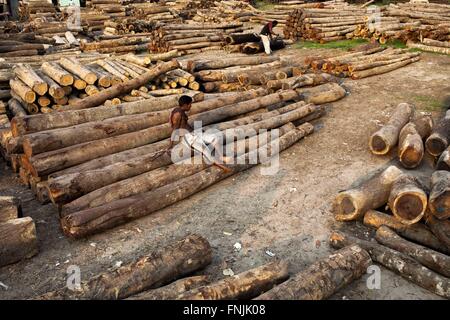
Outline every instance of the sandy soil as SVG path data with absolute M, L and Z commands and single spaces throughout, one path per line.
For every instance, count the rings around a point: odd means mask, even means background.
M 40 252 L 35 258 L 0 269 L 0 281 L 8 287 L 7 291 L 0 286 L 0 298 L 7 299 L 27 298 L 64 286 L 67 266 L 76 264 L 81 268 L 83 281 L 93 275 L 146 254 L 190 233 L 197 233 L 207 238 L 213 247 L 214 255 L 213 263 L 202 272 L 220 278 L 224 269 L 229 268 L 238 273 L 275 259 L 284 259 L 290 262 L 292 273 L 300 271 L 318 259 L 325 257 L 333 251 L 328 245 L 327 238 L 331 230 L 338 228 L 360 233 L 367 233 L 362 226 L 352 223 L 336 223 L 330 211 L 330 200 L 338 191 L 346 188 L 356 179 L 386 164 L 394 156 L 377 157 L 368 152 L 367 143 L 369 135 L 386 120 L 394 106 L 401 102 L 415 103 L 421 110 L 439 115 L 444 104 L 450 104 L 450 57 L 425 53 L 419 62 L 387 74 L 355 81 L 345 80 L 349 96 L 329 106 L 327 115 L 315 123 L 316 132 L 282 153 L 279 172 L 272 176 L 262 176 L 258 167 L 230 178 L 173 206 L 159 212 L 84 240 L 72 241 L 64 236 L 59 227 L 56 209 L 50 205 L 43 206 L 33 199 L 31 191 L 22 186 L 6 166 L 4 162 L 0 162 L 0 195 L 18 195 L 24 204 L 24 212 L 36 221 Z M 382 268 L 380 290 L 368 290 L 365 276 L 337 294 L 332 299 L 439 299 L 439 297 Z M 321 54 L 321 50 L 295 50 L 300 55 Z M 236 252 L 232 246 L 238 241 L 243 248 Z M 267 251 L 273 253 L 274 257 L 268 256 Z

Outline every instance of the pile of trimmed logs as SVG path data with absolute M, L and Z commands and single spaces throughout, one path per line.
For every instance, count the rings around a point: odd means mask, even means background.
M 319 58 L 315 57 L 306 59 L 304 63 L 308 64 L 313 71 L 323 71 L 341 77 L 350 77 L 353 79 L 359 79 L 392 71 L 412 63 L 419 61 L 420 57 L 420 53 L 416 52 L 410 52 L 405 49 L 386 48 L 370 44 L 358 51 L 328 58 Z
M 154 31 L 153 34 L 150 49 L 154 52 L 165 52 L 177 49 L 180 54 L 188 54 L 214 50 L 218 50 L 222 49 L 224 36 L 228 34 L 232 34 L 241 32 L 245 30 L 242 23 L 225 23 L 223 24 L 169 24 L 161 27 Z
M 214 5 L 208 7 L 204 9 L 197 9 L 191 19 L 196 22 L 201 23 L 212 23 L 235 22 L 246 22 L 251 21 L 251 18 L 257 13 L 256 9 L 244 2 L 240 1 L 214 1 Z
M 9 148 L 13 170 L 18 170 L 23 181 L 29 185 L 42 203 L 51 200 L 61 208 L 61 223 L 64 233 L 71 237 L 80 238 L 121 224 L 132 219 L 147 215 L 181 200 L 231 175 L 257 164 L 253 163 L 238 165 L 230 164 L 230 173 L 213 166 L 192 164 L 180 165 L 172 163 L 170 154 L 165 151 L 169 143 L 170 127 L 167 123 L 171 109 L 177 106 L 178 95 L 157 98 L 108 106 L 100 106 L 107 100 L 120 95 L 116 88 L 108 88 L 71 106 L 72 111 L 26 116 L 15 116 L 11 124 L 11 135 L 8 144 L 16 148 Z M 190 121 L 201 121 L 205 130 L 212 129 L 219 130 L 227 134 L 227 129 L 245 135 L 238 139 L 233 158 L 245 160 L 253 151 L 248 151 L 246 138 L 255 141 L 259 136 L 251 138 L 258 129 L 279 129 L 280 135 L 278 139 L 259 146 L 259 148 L 271 147 L 275 142 L 283 150 L 313 131 L 313 126 L 306 122 L 320 117 L 324 112 L 323 108 L 314 104 L 326 103 L 345 97 L 345 90 L 337 84 L 329 83 L 312 88 L 309 92 L 302 89 L 280 91 L 272 95 L 262 88 L 242 93 L 219 95 L 201 102 L 202 95 L 193 95 L 195 101 L 190 112 Z M 146 83 L 162 74 L 169 74 L 180 66 L 176 61 L 161 64 L 151 69 L 153 78 L 145 77 Z M 138 89 L 144 82 L 135 83 L 135 78 L 123 84 L 133 83 L 133 89 Z M 292 103 L 300 98 L 305 101 Z
M 289 10 L 273 10 L 269 11 L 260 11 L 250 19 L 251 22 L 255 22 L 263 25 L 271 21 L 276 20 L 278 21 L 278 23 L 274 30 L 275 33 L 282 33 L 278 30 L 284 30 L 282 29 L 286 27 L 287 20 L 288 20 L 291 13 L 291 11 Z
M 65 287 L 61 289 L 49 292 L 35 298 L 35 300 L 84 300 L 88 299 L 111 300 L 121 299 L 136 300 L 238 300 L 255 298 L 259 300 L 317 300 L 326 299 L 347 285 L 361 277 L 372 262 L 369 253 L 355 245 L 348 246 L 323 259 L 316 262 L 301 272 L 290 276 L 288 270 L 289 264 L 283 260 L 271 262 L 231 276 L 212 282 L 209 276 L 204 275 L 188 276 L 202 270 L 212 262 L 213 256 L 212 248 L 206 239 L 196 234 L 191 234 L 180 240 L 170 244 L 158 251 L 144 256 L 115 270 L 104 272 L 80 284 L 79 290 L 70 290 Z
M 38 241 L 37 241 L 35 225 L 31 217 L 22 217 L 21 207 L 20 202 L 17 198 L 9 196 L 0 196 L 0 267 L 21 261 L 21 260 L 32 257 L 38 253 Z
M 51 0 L 19 0 L 19 19 L 22 21 L 26 21 L 33 20 L 37 18 L 42 18 L 46 19 L 51 18 L 55 16 L 57 11 Z
M 122 17 L 126 16 L 126 10 L 125 6 L 122 5 L 122 1 L 120 0 L 87 0 L 86 3 L 86 7 L 91 8 L 92 8 L 100 13 L 109 17 L 110 18 Z
M 135 34 L 137 35 L 128 35 L 121 37 L 114 37 L 110 39 L 106 39 L 102 40 L 89 42 L 85 41 L 81 41 L 80 45 L 80 49 L 84 52 L 114 53 L 134 53 L 142 51 L 148 51 L 149 42 L 151 41 L 149 37 L 145 35 Z
M 423 38 L 422 43 L 414 43 L 410 41 L 409 40 L 406 44 L 408 48 L 419 49 L 423 51 L 433 52 L 438 53 L 450 55 L 450 36 L 447 41 L 441 41 L 427 38 Z M 450 28 L 450 23 L 449 25 L 449 30 Z

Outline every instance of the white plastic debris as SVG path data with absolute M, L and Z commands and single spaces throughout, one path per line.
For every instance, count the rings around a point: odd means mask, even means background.
M 242 249 L 242 245 L 238 242 L 236 242 L 233 247 L 234 247 L 235 251 L 240 251 Z
M 96 247 L 96 243 L 95 242 L 91 242 L 89 245 L 92 247 Z
M 289 192 L 293 193 L 291 192 L 296 192 L 297 190 L 297 188 L 295 187 L 290 187 L 289 190 Z
M 223 275 L 228 276 L 234 276 L 234 273 L 232 269 L 228 268 L 223 270 Z
M 8 290 L 9 288 L 9 286 L 8 286 L 2 282 L 0 282 L 0 288 L 1 286 L 4 290 Z
M 275 253 L 271 252 L 270 250 L 266 250 L 265 252 L 268 256 L 273 257 L 275 256 Z
M 232 234 L 233 233 L 227 232 L 224 231 L 223 234 L 227 236 L 231 236 Z
M 116 261 L 114 266 L 117 268 L 120 268 L 122 266 L 123 262 L 121 261 Z

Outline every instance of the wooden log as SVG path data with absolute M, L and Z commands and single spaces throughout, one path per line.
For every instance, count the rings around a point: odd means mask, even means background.
M 410 118 L 414 111 L 414 109 L 412 105 L 405 103 L 400 103 L 395 109 L 386 125 L 370 136 L 369 145 L 371 152 L 377 155 L 382 155 L 386 154 L 394 147 L 395 147 L 398 141 L 400 131 L 408 122 Z
M 156 289 L 145 291 L 136 295 L 127 298 L 127 300 L 174 300 L 180 295 L 186 292 L 208 284 L 211 282 L 208 276 L 193 276 L 191 277 L 183 278 L 165 286 Z
M 44 73 L 59 84 L 59 85 L 64 86 L 69 86 L 73 84 L 74 80 L 72 75 L 55 63 L 49 62 L 44 62 L 41 67 L 42 72 Z
M 178 61 L 174 60 L 170 62 L 163 63 L 151 69 L 146 73 L 134 79 L 121 84 L 116 85 L 104 90 L 98 94 L 87 98 L 83 99 L 77 103 L 67 108 L 71 110 L 75 110 L 87 108 L 91 108 L 102 104 L 107 100 L 129 92 L 134 89 L 138 88 L 147 83 L 161 74 L 174 69 L 180 67 Z
M 98 275 L 85 282 L 82 282 L 80 290 L 71 290 L 66 288 L 51 292 L 39 297 L 38 299 L 99 299 L 103 300 L 110 299 L 123 299 L 146 290 L 157 288 L 171 281 L 191 273 L 208 265 L 212 259 L 212 255 L 211 248 L 207 240 L 200 236 L 193 234 L 183 239 L 173 243 L 157 251 L 141 257 L 137 261 L 124 265 L 113 271 L 109 271 Z
M 18 218 L 22 216 L 21 206 L 20 201 L 16 197 L 10 196 L 0 196 L 0 223 L 1 223 L 14 219 Z
M 64 68 L 73 74 L 74 74 L 83 80 L 88 84 L 92 85 L 93 84 L 97 81 L 97 77 L 96 74 L 91 71 L 87 68 L 86 68 L 75 59 L 76 58 L 70 57 L 64 57 L 59 60 L 59 64 Z
M 176 297 L 177 300 L 225 300 L 248 299 L 252 298 L 272 288 L 289 277 L 288 270 L 288 263 L 281 261 L 272 262 L 236 275 L 223 279 L 211 284 L 200 287 L 184 293 Z
M 15 263 L 21 260 L 32 257 L 38 253 L 38 247 L 34 222 L 29 216 L 24 218 L 19 218 L 0 223 L 0 241 L 2 244 L 0 247 L 0 266 L 4 266 L 10 264 Z
M 438 53 L 450 55 L 450 48 L 447 47 L 437 46 L 424 45 L 419 43 L 414 43 L 410 41 L 407 42 L 407 47 L 410 48 L 419 49 L 423 51 L 433 52 Z
M 429 200 L 429 207 L 431 212 L 436 218 L 441 220 L 450 218 L 450 172 L 448 171 L 439 170 L 434 172 L 431 178 L 431 190 Z
M 338 193 L 334 200 L 333 209 L 336 220 L 341 221 L 347 221 L 356 220 L 363 217 L 366 212 L 371 209 L 375 209 L 385 204 L 388 200 L 392 184 L 402 174 L 401 170 L 394 166 L 389 166 L 388 168 L 375 174 L 351 189 Z
M 369 210 L 364 217 L 364 224 L 371 227 L 377 229 L 381 226 L 384 225 L 394 230 L 403 237 L 410 240 L 422 245 L 433 249 L 443 253 L 449 254 L 450 252 L 445 245 L 440 242 L 438 238 L 423 224 L 419 223 L 412 225 L 405 225 L 403 224 L 392 216 L 373 210 Z
M 48 87 L 47 83 L 28 65 L 22 64 L 17 64 L 13 69 L 13 71 L 17 77 L 25 83 L 29 87 L 38 94 L 42 96 L 47 93 Z
M 437 219 L 432 215 L 428 215 L 426 218 L 426 222 L 435 236 L 439 239 L 439 241 L 445 245 L 448 251 L 449 249 L 450 252 L 450 220 L 441 220 Z
M 326 299 L 330 296 L 366 273 L 369 266 L 372 262 L 368 253 L 356 245 L 351 245 L 335 252 L 327 258 L 316 262 L 303 271 L 297 274 L 285 282 L 256 298 L 256 300 L 321 300 Z
M 214 166 L 208 168 L 198 173 L 162 187 L 136 196 L 118 200 L 103 206 L 88 209 L 70 214 L 61 219 L 64 232 L 71 237 L 79 238 L 119 225 L 129 220 L 150 214 L 179 201 L 215 183 L 228 177 L 234 173 L 244 170 L 255 164 L 247 164 L 231 166 L 229 173 Z M 270 144 L 269 149 L 282 151 L 306 135 L 310 134 L 314 128 L 309 124 L 305 124 L 287 133 Z M 258 149 L 251 154 L 255 156 L 262 151 Z M 246 154 L 242 156 L 244 160 L 251 156 Z M 153 199 L 159 199 L 157 202 Z
M 45 74 L 41 71 L 36 71 L 36 72 L 40 78 L 46 82 L 48 86 L 48 91 L 49 95 L 53 97 L 53 98 L 60 99 L 65 95 L 64 89 L 57 83 L 51 78 Z
M 47 174 L 99 157 L 133 148 L 161 140 L 170 136 L 171 129 L 169 123 L 145 129 L 117 136 L 84 143 L 84 144 L 48 152 L 37 155 L 31 159 L 32 165 L 31 171 L 34 176 L 39 176 Z M 291 90 L 245 101 L 232 105 L 211 110 L 211 104 L 197 106 L 197 111 L 201 113 L 201 108 L 205 108 L 210 111 L 191 117 L 190 121 L 202 121 L 203 125 L 209 124 L 213 122 L 218 122 L 224 119 L 256 110 L 282 101 L 286 101 L 296 99 L 297 95 L 295 91 Z
M 393 230 L 386 226 L 382 226 L 376 230 L 376 237 L 377 242 L 411 257 L 430 269 L 439 273 L 447 277 L 450 277 L 450 257 L 446 255 L 414 243 L 406 240 L 397 235 Z
M 308 103 L 321 104 L 333 102 L 345 97 L 346 93 L 345 89 L 337 83 L 327 83 L 310 88 L 300 88 L 295 90 L 299 95 L 300 99 Z
M 32 103 L 36 100 L 36 96 L 35 92 L 19 79 L 11 79 L 9 82 L 11 88 L 21 99 L 27 103 Z
M 8 101 L 8 106 L 11 113 L 14 117 L 17 116 L 17 117 L 26 116 L 27 113 L 19 101 L 13 98 Z
M 271 56 L 251 56 L 249 57 L 241 57 L 222 59 L 202 61 L 189 61 L 187 67 L 190 72 L 194 72 L 204 70 L 221 69 L 234 66 L 243 66 L 258 65 L 272 62 L 280 60 L 279 58 Z
M 415 57 L 414 57 L 398 62 L 391 63 L 386 65 L 369 69 L 360 71 L 356 71 L 352 73 L 352 79 L 359 79 L 364 78 L 370 76 L 386 73 L 397 69 L 420 60 L 419 56 Z
M 450 132 L 450 110 L 448 110 L 445 115 L 438 123 L 434 128 L 432 133 L 427 139 L 425 144 L 427 152 L 434 156 L 438 156 L 449 146 Z
M 406 225 L 414 224 L 421 220 L 425 213 L 428 203 L 427 195 L 422 185 L 417 178 L 407 174 L 405 174 L 398 177 L 392 185 L 389 197 L 388 204 L 394 216 L 402 223 Z
M 426 45 L 438 47 L 450 48 L 450 42 L 440 41 L 432 39 L 426 38 L 424 38 L 423 41 L 424 44 Z
M 333 232 L 330 237 L 330 244 L 334 247 L 341 248 L 352 244 L 356 244 L 368 251 L 373 261 L 378 263 L 397 273 L 406 279 L 438 295 L 446 298 L 450 298 L 450 280 L 428 269 L 415 260 L 399 252 L 376 243 L 349 236 L 339 232 Z
M 150 54 L 144 58 L 145 63 L 148 65 L 152 63 L 152 62 L 163 61 L 168 61 L 179 56 L 178 50 L 170 50 L 170 51 L 163 53 L 154 54 Z
M 424 153 L 424 146 L 423 139 L 426 139 L 430 134 L 433 127 L 433 119 L 429 116 L 423 116 L 407 124 L 403 127 L 399 134 L 399 140 L 398 153 L 399 159 L 403 166 L 409 169 L 417 167 L 422 161 Z

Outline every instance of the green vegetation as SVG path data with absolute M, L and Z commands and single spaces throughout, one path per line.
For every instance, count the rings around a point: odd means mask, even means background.
M 394 39 L 396 40 L 390 40 L 385 44 L 381 46 L 386 47 L 391 47 L 398 48 L 402 49 L 407 48 L 405 43 L 404 43 L 400 40 Z
M 293 47 L 297 49 L 304 48 L 317 49 L 321 48 L 332 49 L 337 49 L 346 50 L 350 49 L 359 45 L 368 43 L 369 42 L 365 39 L 350 39 L 352 40 L 347 40 L 335 41 L 329 42 L 322 44 L 316 42 L 308 41 L 300 41 L 296 43 L 295 43 Z
M 275 4 L 270 2 L 271 1 L 265 0 L 256 0 L 255 3 L 254 7 L 260 10 L 265 11 L 273 10 Z
M 417 104 L 421 109 L 430 112 L 440 111 L 445 108 L 445 106 L 443 102 L 431 96 L 421 95 L 413 95 L 412 98 Z

